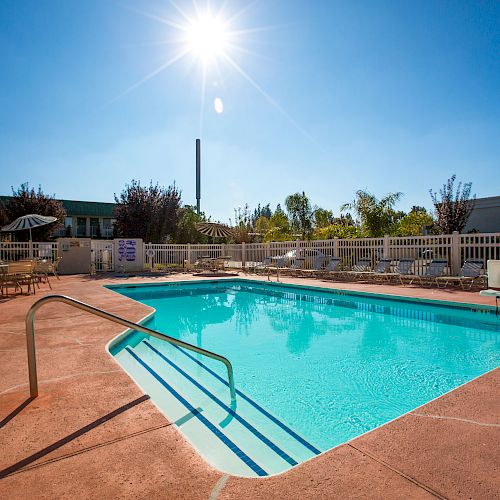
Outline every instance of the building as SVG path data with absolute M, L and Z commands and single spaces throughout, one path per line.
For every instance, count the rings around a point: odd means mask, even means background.
M 472 232 L 489 233 L 500 232 L 500 196 L 494 196 L 496 197 L 477 198 L 475 201 L 474 207 L 464 230 L 463 233 Z
M 105 239 L 113 237 L 114 211 L 115 203 L 98 202 L 67 200 L 60 200 L 67 214 L 65 218 L 64 226 L 56 230 L 55 237 L 80 237 L 101 238 Z M 0 200 L 4 202 L 8 201 L 12 197 L 8 196 L 0 196 Z

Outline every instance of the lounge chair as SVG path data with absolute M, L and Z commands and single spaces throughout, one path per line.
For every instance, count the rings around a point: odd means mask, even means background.
M 476 281 L 485 277 L 484 273 L 482 273 L 484 266 L 483 260 L 479 259 L 467 259 L 464 263 L 458 275 L 456 276 L 439 276 L 435 278 L 437 286 L 440 287 L 441 282 L 444 288 L 452 283 L 459 284 L 465 291 L 465 284 L 469 285 L 468 287 L 470 290 Z
M 414 259 L 409 258 L 405 258 L 399 260 L 395 267 L 393 272 L 388 272 L 383 276 L 389 280 L 394 277 L 398 279 L 402 285 L 403 283 L 403 277 L 406 276 L 411 275 L 412 269 L 414 263 Z
M 426 282 L 431 284 L 436 281 L 437 277 L 443 276 L 445 270 L 448 265 L 448 259 L 433 259 L 428 265 L 423 275 L 409 275 L 405 276 L 405 280 L 407 277 L 409 280 L 409 284 L 411 284 L 415 281 L 418 281 L 421 286 Z
M 267 272 L 267 268 L 268 268 L 271 262 L 271 257 L 267 256 L 261 261 L 263 262 L 247 262 L 243 270 L 246 271 L 250 272 L 259 273 L 259 271 L 262 271 Z
M 326 265 L 324 269 L 316 273 L 323 276 L 333 277 L 335 276 L 339 277 L 342 275 L 343 271 L 340 270 L 341 259 L 336 257 L 330 257 L 330 258 Z
M 390 267 L 392 263 L 392 259 L 388 258 L 389 259 L 380 259 L 372 271 L 368 271 L 352 272 L 359 278 L 374 278 L 376 279 L 380 277 L 386 278 L 389 273 Z
M 270 263 L 271 264 L 267 266 L 268 275 L 271 271 L 275 271 L 277 272 L 288 269 L 287 268 L 287 263 L 289 259 L 285 256 L 281 256 L 277 257 L 272 257 Z
M 294 275 L 300 274 L 299 273 L 300 269 L 302 271 L 305 264 L 305 260 L 303 257 L 299 257 L 294 259 L 290 267 L 284 267 L 279 269 L 283 271 L 284 272 L 288 272 Z
M 355 265 L 351 269 L 342 272 L 342 276 L 346 278 L 353 277 L 355 280 L 361 273 L 365 272 L 370 271 L 371 263 L 371 259 L 359 259 Z
M 315 274 L 323 270 L 323 267 L 325 263 L 325 260 L 329 258 L 328 256 L 322 255 L 318 255 L 314 258 L 313 262 L 312 267 L 308 269 L 303 269 L 300 271 L 304 274 Z

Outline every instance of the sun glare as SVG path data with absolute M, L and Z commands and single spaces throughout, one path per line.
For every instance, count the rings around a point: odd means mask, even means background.
M 188 28 L 187 33 L 188 49 L 200 57 L 205 63 L 223 54 L 226 48 L 227 36 L 223 23 L 215 18 L 205 16 L 193 21 Z
M 221 0 L 222 6 L 218 11 L 211 11 L 210 4 L 213 0 L 192 0 L 194 12 L 185 11 L 175 0 L 168 1 L 177 15 L 172 18 L 165 17 L 150 13 L 132 10 L 146 17 L 164 24 L 174 36 L 158 43 L 170 47 L 165 62 L 111 100 L 113 102 L 119 99 L 182 60 L 187 59 L 191 66 L 200 68 L 201 81 L 200 136 L 202 132 L 208 81 L 216 82 L 224 77 L 223 73 L 224 67 L 235 71 L 258 92 L 299 131 L 315 143 L 309 134 L 265 89 L 244 67 L 236 58 L 244 54 L 260 57 L 258 53 L 244 47 L 243 36 L 250 40 L 251 36 L 273 28 L 273 26 L 244 29 L 237 27 L 237 20 L 256 2 L 250 2 L 238 11 L 229 15 L 227 7 L 229 0 Z M 214 111 L 219 115 L 224 112 L 224 103 L 220 97 L 215 97 L 213 107 Z M 198 4 L 204 4 L 206 8 L 200 8 Z

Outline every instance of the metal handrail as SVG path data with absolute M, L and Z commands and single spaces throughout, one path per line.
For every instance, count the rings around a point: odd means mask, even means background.
M 159 339 L 195 352 L 219 361 L 225 364 L 227 369 L 230 392 L 232 402 L 236 401 L 236 393 L 234 383 L 234 378 L 232 364 L 226 357 L 174 338 L 136 323 L 134 323 L 125 319 L 64 295 L 47 295 L 34 303 L 28 311 L 25 319 L 26 329 L 28 363 L 30 394 L 33 398 L 38 396 L 38 384 L 36 364 L 34 329 L 35 312 L 43 305 L 50 302 L 62 302 L 77 308 L 96 315 L 134 330 L 142 332 Z

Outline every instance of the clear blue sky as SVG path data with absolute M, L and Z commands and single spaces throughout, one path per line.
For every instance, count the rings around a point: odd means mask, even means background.
M 211 3 L 214 13 L 225 2 L 224 19 L 240 13 L 225 29 L 242 33 L 230 37 L 233 46 L 225 51 L 253 82 L 249 82 L 220 54 L 207 68 L 205 107 L 201 111 L 202 63 L 193 52 L 139 86 L 134 85 L 186 47 L 171 40 L 181 32 L 160 19 L 187 24 L 172 2 L 129 0 L 2 0 L 0 8 L 0 54 L 2 65 L 0 84 L 0 194 L 10 194 L 10 188 L 27 181 L 60 198 L 109 201 L 133 178 L 167 185 L 176 180 L 186 203 L 195 203 L 194 164 L 195 138 L 202 137 L 202 209 L 217 219 L 227 221 L 236 206 L 282 202 L 288 193 L 305 190 L 315 204 L 339 212 L 339 205 L 352 199 L 355 189 L 367 189 L 380 196 L 390 191 L 403 191 L 402 210 L 415 204 L 430 206 L 429 188 L 438 189 L 453 172 L 462 180 L 471 182 L 478 197 L 500 195 L 500 3 L 496 1 L 329 1 L 262 0 L 255 3 L 231 0 Z M 176 3 L 190 17 L 196 16 L 192 0 Z M 217 96 L 224 102 L 224 113 L 215 113 L 213 103 Z

